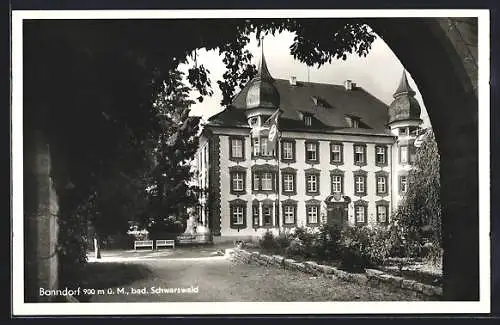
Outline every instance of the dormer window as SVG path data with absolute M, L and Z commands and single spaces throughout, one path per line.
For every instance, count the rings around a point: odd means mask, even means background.
M 305 114 L 304 119 L 305 126 L 311 126 L 312 124 L 312 117 L 308 115 L 306 115 Z
M 311 97 L 313 101 L 315 106 L 327 108 L 331 108 L 331 106 L 324 98 L 316 96 L 313 96 Z
M 259 117 L 252 117 L 250 120 L 250 126 L 257 126 L 259 123 Z
M 350 115 L 348 115 L 345 117 L 348 125 L 348 127 L 353 128 L 359 128 L 360 123 L 360 118 L 356 116 Z

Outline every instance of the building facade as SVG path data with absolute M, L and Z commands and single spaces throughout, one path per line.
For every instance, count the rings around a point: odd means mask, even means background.
M 196 159 L 198 185 L 205 190 L 199 199 L 199 220 L 211 229 L 215 239 L 232 239 L 259 236 L 269 230 L 275 232 L 301 226 L 316 227 L 323 223 L 337 223 L 355 225 L 386 225 L 408 186 L 408 173 L 415 159 L 414 142 L 421 129 L 420 107 L 404 73 L 389 107 L 348 79 L 343 85 L 323 84 L 297 81 L 293 76 L 288 80 L 274 79 L 269 72 L 264 56 L 262 56 L 257 75 L 234 98 L 231 105 L 223 111 L 211 117 L 204 126 Z M 280 110 L 278 146 L 273 151 L 268 150 L 267 130 L 264 126 L 257 135 L 250 130 L 262 125 L 278 109 Z

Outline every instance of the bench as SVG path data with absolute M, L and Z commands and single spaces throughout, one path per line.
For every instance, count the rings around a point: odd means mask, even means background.
M 175 248 L 175 241 L 173 240 L 156 240 L 156 248 L 158 249 L 160 247 L 170 247 Z
M 135 250 L 139 247 L 151 247 L 151 250 L 153 250 L 153 240 L 146 240 L 142 241 L 135 241 L 134 244 L 134 250 Z

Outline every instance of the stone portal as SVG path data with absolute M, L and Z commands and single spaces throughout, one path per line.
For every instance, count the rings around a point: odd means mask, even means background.
M 350 202 L 350 198 L 337 193 L 326 197 L 325 201 L 327 209 L 327 221 L 326 219 L 328 225 L 332 225 L 336 224 L 339 225 L 343 225 L 348 223 L 348 205 Z

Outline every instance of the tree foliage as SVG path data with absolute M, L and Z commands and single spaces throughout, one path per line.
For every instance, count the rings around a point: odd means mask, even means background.
M 432 130 L 428 130 L 423 139 L 421 146 L 417 148 L 415 166 L 410 172 L 408 179 L 409 183 L 408 190 L 403 198 L 403 202 L 399 207 L 393 220 L 400 235 L 401 245 L 407 247 L 410 255 L 414 255 L 418 253 L 419 247 L 427 241 L 431 241 L 437 249 L 441 249 L 441 214 L 440 191 L 440 159 L 437 144 Z
M 158 95 L 153 105 L 153 111 L 158 117 L 158 126 L 159 131 L 152 139 L 152 167 L 148 177 L 148 183 L 150 203 L 151 208 L 146 217 L 146 221 L 157 223 L 161 222 L 170 215 L 179 215 L 188 206 L 196 203 L 196 188 L 188 183 L 194 175 L 190 163 L 195 154 L 198 147 L 198 135 L 200 117 L 189 116 L 190 111 L 189 107 L 194 103 L 189 97 L 190 88 L 183 84 L 181 72 L 174 70 L 169 73 L 163 89 Z

